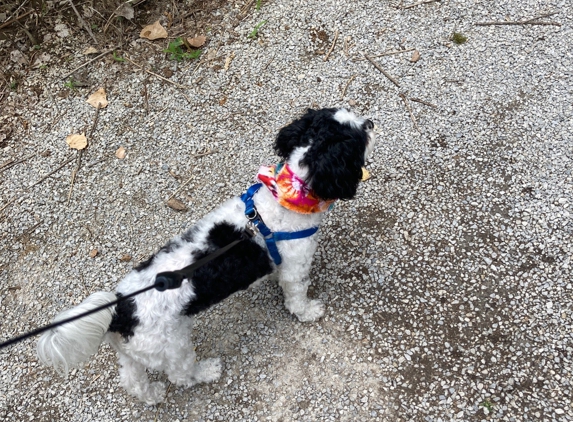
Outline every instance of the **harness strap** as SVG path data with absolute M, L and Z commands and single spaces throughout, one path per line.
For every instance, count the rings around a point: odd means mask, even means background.
M 264 223 L 255 206 L 253 198 L 254 194 L 261 188 L 262 183 L 258 183 L 253 185 L 241 196 L 241 200 L 245 203 L 245 215 L 250 222 L 254 225 L 263 236 L 268 250 L 274 262 L 277 266 L 281 264 L 282 260 L 276 242 L 281 241 L 299 239 L 312 236 L 314 234 L 318 231 L 318 227 L 311 227 L 311 228 L 294 232 L 272 232 L 268 226 Z

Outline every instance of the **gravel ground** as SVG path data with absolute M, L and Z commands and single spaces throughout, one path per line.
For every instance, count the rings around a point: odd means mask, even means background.
M 0 352 L 0 419 L 8 421 L 327 421 L 572 421 L 573 364 L 572 235 L 573 168 L 573 6 L 569 1 L 447 0 L 402 10 L 378 1 L 295 0 L 269 3 L 237 22 L 238 4 L 226 3 L 215 14 L 224 30 L 213 34 L 208 49 L 219 57 L 200 66 L 165 61 L 160 49 L 140 40 L 131 44 L 128 53 L 142 64 L 175 70 L 170 79 L 191 88 L 181 90 L 126 63 L 98 60 L 88 67 L 91 86 L 61 98 L 62 75 L 87 60 L 79 53 L 87 46 L 76 39 L 72 59 L 31 74 L 22 89 L 3 101 L 16 106 L 22 123 L 2 151 L 2 162 L 40 153 L 0 174 L 0 284 L 1 334 L 5 338 L 50 321 L 57 312 L 76 304 L 93 291 L 111 290 L 130 268 L 225 199 L 247 188 L 260 164 L 276 162 L 271 143 L 277 130 L 308 107 L 345 106 L 373 119 L 379 128 L 379 142 L 368 167 L 373 177 L 362 184 L 356 200 L 338 204 L 321 230 L 322 239 L 312 274 L 311 294 L 327 303 L 326 316 L 318 323 L 301 324 L 284 309 L 280 289 L 273 281 L 238 295 L 198 316 L 195 340 L 199 357 L 222 356 L 225 368 L 220 381 L 185 390 L 171 386 L 166 403 L 149 407 L 138 402 L 119 388 L 116 355 L 107 345 L 85 366 L 64 380 L 38 364 L 33 340 Z M 35 187 L 34 183 L 72 156 L 64 141 L 67 134 L 90 129 L 96 111 L 85 102 L 88 93 L 105 84 L 110 105 L 100 113 L 93 139 L 85 154 L 67 207 L 72 162 Z M 401 84 L 399 89 L 358 54 L 417 48 L 422 58 L 412 63 L 412 51 L 374 59 Z M 563 25 L 475 26 L 476 22 L 529 18 L 554 10 L 559 14 L 545 18 Z M 416 130 L 399 92 L 436 104 L 437 108 L 409 101 L 420 131 Z M 189 209 L 178 213 L 164 203 L 187 179 L 178 197 Z M 267 20 L 255 41 L 245 37 L 261 20 Z M 454 32 L 464 33 L 468 42 L 458 45 L 450 40 Z M 338 31 L 338 41 L 327 62 L 324 58 Z M 114 153 L 121 145 L 128 153 L 122 161 Z M 224 61 L 234 54 L 227 71 Z

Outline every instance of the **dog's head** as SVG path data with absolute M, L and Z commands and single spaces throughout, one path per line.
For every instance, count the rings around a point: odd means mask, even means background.
M 317 196 L 324 200 L 341 199 L 352 199 L 355 195 L 362 176 L 362 169 L 368 156 L 374 147 L 375 138 L 373 130 L 374 126 L 371 120 L 360 118 L 345 109 L 326 108 L 318 110 L 308 109 L 304 115 L 279 131 L 275 145 L 275 151 L 282 159 L 286 161 L 296 174 L 307 182 Z

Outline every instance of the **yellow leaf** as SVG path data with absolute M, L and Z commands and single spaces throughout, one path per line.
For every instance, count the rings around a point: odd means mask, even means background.
M 188 42 L 192 47 L 199 48 L 203 46 L 207 40 L 205 36 L 201 35 L 193 38 L 188 38 L 187 40 Z
M 87 147 L 87 139 L 85 135 L 83 134 L 73 134 L 66 137 L 66 141 L 69 146 L 74 149 L 81 150 Z
M 361 181 L 365 181 L 369 179 L 371 177 L 370 173 L 367 169 L 363 167 L 362 170 L 362 177 Z
M 124 147 L 121 147 L 116 150 L 115 154 L 118 159 L 122 159 L 125 158 L 126 154 L 126 151 Z
M 99 53 L 99 51 L 93 47 L 89 46 L 83 53 L 84 55 L 88 55 L 95 54 Z
M 168 34 L 164 27 L 157 20 L 156 22 L 143 28 L 140 33 L 140 37 L 152 40 L 167 38 Z
M 187 208 L 184 203 L 174 198 L 171 198 L 167 203 L 168 206 L 173 209 L 177 211 L 183 211 L 187 210 Z
M 95 92 L 90 95 L 87 100 L 87 102 L 91 105 L 96 108 L 103 108 L 107 107 L 108 103 L 105 90 L 102 87 Z

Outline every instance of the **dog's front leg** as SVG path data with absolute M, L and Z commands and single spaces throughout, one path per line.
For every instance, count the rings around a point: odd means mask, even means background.
M 279 268 L 279 284 L 283 291 L 286 308 L 302 322 L 315 321 L 322 317 L 324 313 L 324 305 L 320 299 L 310 300 L 307 296 L 307 291 L 310 284 L 309 272 L 312 260 L 312 254 L 301 260 L 299 255 L 298 259 L 291 259 L 283 257 L 283 262 Z

